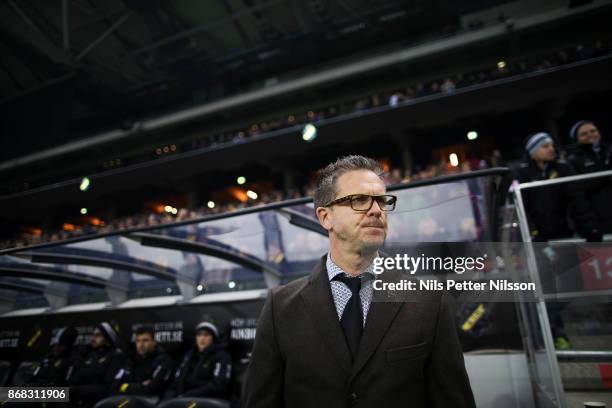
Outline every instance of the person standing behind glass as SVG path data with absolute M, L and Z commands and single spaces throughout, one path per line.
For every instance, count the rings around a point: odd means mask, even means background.
M 590 242 L 596 242 L 601 241 L 601 232 L 596 218 L 587 202 L 584 190 L 581 184 L 575 183 L 562 183 L 527 189 L 523 191 L 525 210 L 527 215 L 532 241 L 546 241 L 557 238 L 570 238 L 573 234 L 567 219 L 568 209 L 571 214 L 578 233 Z M 547 132 L 539 132 L 529 136 L 525 144 L 526 158 L 524 162 L 514 170 L 514 177 L 520 183 L 524 183 L 542 180 L 550 180 L 575 174 L 572 168 L 564 161 L 558 160 L 553 139 Z
M 555 239 L 572 237 L 573 233 L 568 222 L 567 213 L 570 212 L 579 233 L 590 242 L 601 241 L 601 235 L 596 218 L 587 202 L 582 183 L 573 182 L 548 185 L 523 190 L 523 199 L 532 242 L 544 242 Z M 525 145 L 526 159 L 519 167 L 514 169 L 514 177 L 520 183 L 554 179 L 573 175 L 574 171 L 566 162 L 557 159 L 554 142 L 549 133 L 539 132 L 527 137 Z M 568 349 L 572 347 L 565 329 L 562 314 L 564 304 L 550 301 L 547 305 L 552 335 L 557 349 Z M 548 247 L 535 247 L 543 250 L 539 257 L 539 274 L 545 291 L 557 291 L 556 278 L 559 272 L 555 265 L 544 266 Z
M 612 170 L 612 147 L 603 140 L 598 128 L 592 121 L 582 120 L 573 125 L 570 131 L 570 138 L 576 144 L 569 149 L 568 160 L 578 174 L 582 174 Z M 590 179 L 584 183 L 587 199 L 591 203 L 593 210 L 604 233 L 612 233 L 612 217 L 609 210 L 612 206 L 612 178 L 609 176 Z

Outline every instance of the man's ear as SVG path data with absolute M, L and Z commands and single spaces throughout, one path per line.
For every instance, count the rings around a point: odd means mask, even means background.
M 325 207 L 318 207 L 316 210 L 316 214 L 320 224 L 328 231 L 332 230 L 331 214 L 330 209 Z

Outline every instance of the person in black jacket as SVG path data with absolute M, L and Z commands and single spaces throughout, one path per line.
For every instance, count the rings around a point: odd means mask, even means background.
M 111 394 L 111 387 L 116 379 L 117 375 L 126 362 L 126 356 L 119 347 L 119 338 L 117 332 L 108 322 L 102 322 L 95 329 L 91 340 L 90 351 L 84 356 L 84 360 L 73 370 L 73 374 L 67 378 L 70 386 L 70 399 L 72 403 L 89 406 Z
M 187 352 L 176 371 L 174 381 L 166 393 L 165 398 L 184 397 L 203 397 L 228 398 L 231 373 L 231 356 L 219 345 L 219 332 L 216 326 L 210 322 L 202 322 L 196 326 L 196 344 L 194 348 Z
M 568 222 L 567 216 L 570 211 L 577 232 L 589 241 L 596 242 L 601 241 L 601 233 L 598 222 L 588 203 L 582 185 L 575 183 L 563 183 L 540 187 L 531 188 L 523 190 L 523 199 L 530 229 L 531 236 L 533 241 L 546 241 L 557 238 L 565 238 L 570 237 L 574 234 Z M 566 163 L 557 159 L 553 140 L 549 134 L 544 132 L 539 132 L 528 137 L 526 144 L 527 160 L 514 170 L 515 179 L 520 183 L 542 180 L 547 180 L 574 175 L 574 170 Z
M 75 352 L 73 346 L 78 334 L 74 327 L 68 326 L 59 329 L 52 338 L 50 344 L 52 348 L 49 356 L 43 359 L 35 369 L 30 385 L 35 386 L 66 386 L 67 378 L 79 361 L 79 356 Z
M 582 174 L 612 170 L 612 147 L 603 141 L 599 130 L 592 121 L 581 120 L 570 129 L 570 138 L 575 144 L 568 149 L 569 153 L 568 160 L 578 174 Z M 609 210 L 612 206 L 612 178 L 608 177 L 590 179 L 584 183 L 586 194 L 603 232 L 612 233 L 612 218 Z
M 135 332 L 135 341 L 136 353 L 117 375 L 117 381 L 116 390 L 119 394 L 149 396 L 162 396 L 166 389 L 172 376 L 174 369 L 174 364 L 170 357 L 166 354 L 162 347 L 157 344 L 155 340 L 155 333 L 153 327 L 149 326 L 141 326 Z
M 573 236 L 573 232 L 568 223 L 568 212 L 571 214 L 578 233 L 591 242 L 600 242 L 602 237 L 597 220 L 589 206 L 581 183 L 569 182 L 522 190 L 524 204 L 531 235 L 532 241 L 537 242 L 543 242 L 558 238 L 565 238 Z M 574 175 L 574 170 L 566 163 L 557 159 L 553 139 L 548 133 L 541 132 L 528 136 L 525 147 L 528 158 L 515 172 L 515 178 L 521 183 L 542 180 L 547 180 Z M 557 349 L 571 349 L 571 344 L 566 333 L 561 312 L 564 307 L 564 303 L 547 302 L 547 309 L 549 315 L 552 335 Z M 545 261 L 547 248 L 537 247 L 543 252 L 538 254 L 541 259 L 539 268 L 540 278 L 547 290 L 557 290 L 550 287 L 556 282 L 555 275 L 563 271 Z

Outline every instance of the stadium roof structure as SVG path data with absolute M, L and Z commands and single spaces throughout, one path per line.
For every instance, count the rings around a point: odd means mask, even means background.
M 144 113 L 151 107 L 151 97 L 166 102 L 192 98 L 192 90 L 220 82 L 246 86 L 254 79 L 261 80 L 296 69 L 303 69 L 354 51 L 392 40 L 397 40 L 428 27 L 456 23 L 459 11 L 475 9 L 466 2 L 450 7 L 457 2 L 446 1 L 388 0 L 373 3 L 365 0 L 346 2 L 342 1 L 244 0 L 178 1 L 116 0 L 100 2 L 85 0 L 64 0 L 56 2 L 9 0 L 0 4 L 0 30 L 3 34 L 0 86 L 3 90 L 2 99 L 16 97 L 41 87 L 68 80 L 75 80 L 82 86 L 81 109 L 101 111 L 126 108 L 138 100 Z M 504 2 L 489 0 L 487 6 Z M 361 41 L 347 41 L 356 38 Z
M 0 29 L 3 39 L 0 43 L 0 102 L 22 106 L 27 97 L 36 94 L 40 101 L 39 110 L 71 119 L 69 124 L 60 124 L 61 135 L 48 147 L 87 136 L 96 131 L 121 128 L 130 130 L 137 121 L 198 103 L 210 102 L 340 64 L 344 60 L 430 39 L 452 35 L 462 28 L 461 15 L 502 4 L 509 0 L 459 1 L 387 0 L 383 1 L 275 0 L 264 1 L 242 0 L 180 1 L 115 0 L 100 2 L 85 0 L 64 0 L 56 2 L 9 0 L 0 4 Z M 58 92 L 63 95 L 63 103 L 44 106 L 44 95 Z M 23 151 L 0 152 L 2 159 L 23 155 Z

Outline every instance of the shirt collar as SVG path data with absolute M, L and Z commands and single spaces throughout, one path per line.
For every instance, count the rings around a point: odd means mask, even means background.
M 331 281 L 338 275 L 342 273 L 349 275 L 337 265 L 332 261 L 329 251 L 326 258 L 326 267 L 329 281 Z M 373 272 L 373 261 L 361 274 L 370 274 L 372 278 L 375 276 Z

